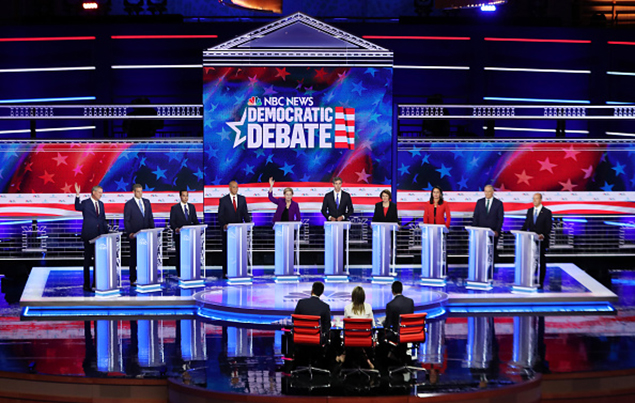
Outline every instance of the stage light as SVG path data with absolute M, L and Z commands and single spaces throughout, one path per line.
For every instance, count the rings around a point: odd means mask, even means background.
M 85 10 L 96 10 L 99 8 L 99 4 L 95 1 L 84 1 L 82 4 L 82 8 Z
M 486 5 L 482 5 L 480 9 L 484 12 L 495 12 L 496 10 L 496 5 L 490 4 Z
M 554 99 L 549 99 L 527 98 L 522 98 L 500 97 L 483 97 L 484 100 L 489 101 L 517 102 L 525 102 L 548 103 L 560 103 L 583 104 L 589 104 L 592 103 L 588 100 L 576 100 Z

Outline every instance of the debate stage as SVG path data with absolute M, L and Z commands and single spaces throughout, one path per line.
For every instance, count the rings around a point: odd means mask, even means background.
M 140 293 L 130 288 L 125 269 L 123 274 L 121 296 L 101 297 L 82 291 L 82 269 L 78 267 L 34 267 L 21 297 L 22 317 L 26 319 L 91 317 L 198 316 L 215 322 L 275 329 L 282 327 L 285 319 L 290 317 L 298 300 L 310 296 L 311 282 L 324 280 L 317 267 L 301 267 L 302 276 L 299 283 L 276 283 L 271 275 L 256 276 L 251 284 L 231 284 L 213 277 L 207 277 L 204 287 L 193 289 L 180 288 L 176 277 L 168 275 L 160 292 Z M 468 290 L 465 283 L 466 267 L 461 265 L 450 265 L 446 287 L 430 287 L 419 284 L 418 269 L 405 265 L 397 267 L 397 276 L 404 284 L 404 295 L 414 299 L 416 312 L 427 312 L 429 321 L 444 316 L 484 314 L 550 314 L 566 313 L 609 314 L 616 312 L 611 303 L 617 302 L 617 296 L 574 264 L 561 263 L 548 266 L 545 290 L 533 293 L 513 292 L 512 287 L 514 279 L 514 266 L 509 264 L 497 264 L 492 290 Z M 364 287 L 367 300 L 371 305 L 376 317 L 383 316 L 386 304 L 392 299 L 390 284 L 379 284 L 370 282 L 370 267 L 351 267 L 351 282 L 341 283 L 327 283 L 322 300 L 328 303 L 336 322 L 343 314 L 344 306 L 349 303 L 352 289 L 358 285 Z

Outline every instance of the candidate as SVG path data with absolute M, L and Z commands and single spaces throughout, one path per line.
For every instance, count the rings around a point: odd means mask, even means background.
M 196 225 L 200 224 L 196 212 L 195 205 L 188 203 L 189 197 L 189 193 L 186 189 L 179 192 L 180 202 L 172 206 L 170 212 L 169 224 L 174 234 L 174 238 L 176 253 L 176 268 L 178 277 L 181 277 L 180 258 L 180 232 L 182 227 L 188 225 Z
M 342 179 L 338 177 L 334 177 L 332 182 L 334 190 L 327 193 L 324 197 L 321 211 L 326 220 L 331 221 L 340 221 L 349 220 L 350 217 L 354 212 L 352 201 L 350 194 L 342 190 L 341 191 L 342 183 Z
M 219 199 L 218 216 L 218 221 L 220 226 L 222 238 L 222 274 L 223 278 L 227 278 L 227 231 L 228 224 L 250 222 L 251 220 L 249 214 L 245 197 L 238 194 L 238 183 L 232 180 L 229 184 L 229 193 Z
M 522 231 L 529 231 L 537 233 L 539 235 L 540 243 L 540 256 L 539 279 L 539 283 L 538 288 L 542 289 L 546 273 L 546 252 L 549 245 L 550 235 L 552 228 L 552 211 L 542 205 L 542 195 L 536 192 L 533 196 L 533 207 L 528 209 L 525 221 L 522 227 Z
M 130 285 L 135 287 L 137 279 L 137 247 L 136 236 L 138 232 L 144 229 L 148 229 L 155 228 L 154 220 L 150 200 L 142 198 L 143 189 L 139 183 L 133 186 L 133 198 L 127 201 L 124 206 L 124 233 L 128 236 L 130 243 L 130 252 L 129 271 Z
M 101 200 L 103 189 L 101 186 L 94 186 L 91 191 L 91 197 L 80 202 L 80 187 L 75 183 L 76 196 L 75 201 L 75 210 L 82 212 L 83 221 L 82 224 L 81 237 L 84 243 L 83 290 L 90 292 L 95 285 L 96 272 L 94 271 L 92 284 L 90 280 L 90 266 L 94 263 L 95 250 L 94 245 L 90 244 L 90 240 L 98 236 L 109 232 L 106 222 L 104 204 Z

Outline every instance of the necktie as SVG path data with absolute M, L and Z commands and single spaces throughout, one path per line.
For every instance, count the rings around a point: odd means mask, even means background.
M 536 224 L 538 213 L 538 209 L 534 208 L 534 216 L 533 220 L 534 224 Z
M 145 214 L 143 206 L 142 200 L 138 200 L 140 201 L 138 203 L 142 214 L 145 218 Z
M 189 217 L 187 205 L 184 205 L 184 212 L 186 220 L 187 221 L 189 222 Z
M 340 206 L 339 199 L 339 194 L 336 194 L 336 206 L 338 210 L 339 208 L 339 204 Z
M 95 207 L 96 213 L 99 217 L 99 202 L 95 202 Z
M 232 197 L 233 206 L 236 213 L 237 209 L 237 205 L 235 197 Z
M 490 210 L 490 201 L 488 198 L 486 201 L 486 208 L 488 214 Z

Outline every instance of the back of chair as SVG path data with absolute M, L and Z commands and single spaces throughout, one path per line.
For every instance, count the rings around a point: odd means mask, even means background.
M 426 341 L 425 330 L 425 321 L 427 314 L 425 313 L 421 313 L 417 314 L 400 314 L 399 337 L 399 343 L 422 343 Z
M 344 327 L 343 331 L 344 335 L 344 347 L 371 347 L 375 344 L 372 335 L 372 330 L 373 320 L 369 318 L 365 319 L 351 318 L 344 318 Z
M 322 342 L 321 331 L 321 317 L 312 315 L 302 315 L 292 314 L 293 326 L 293 341 L 295 344 L 316 345 L 320 346 Z

